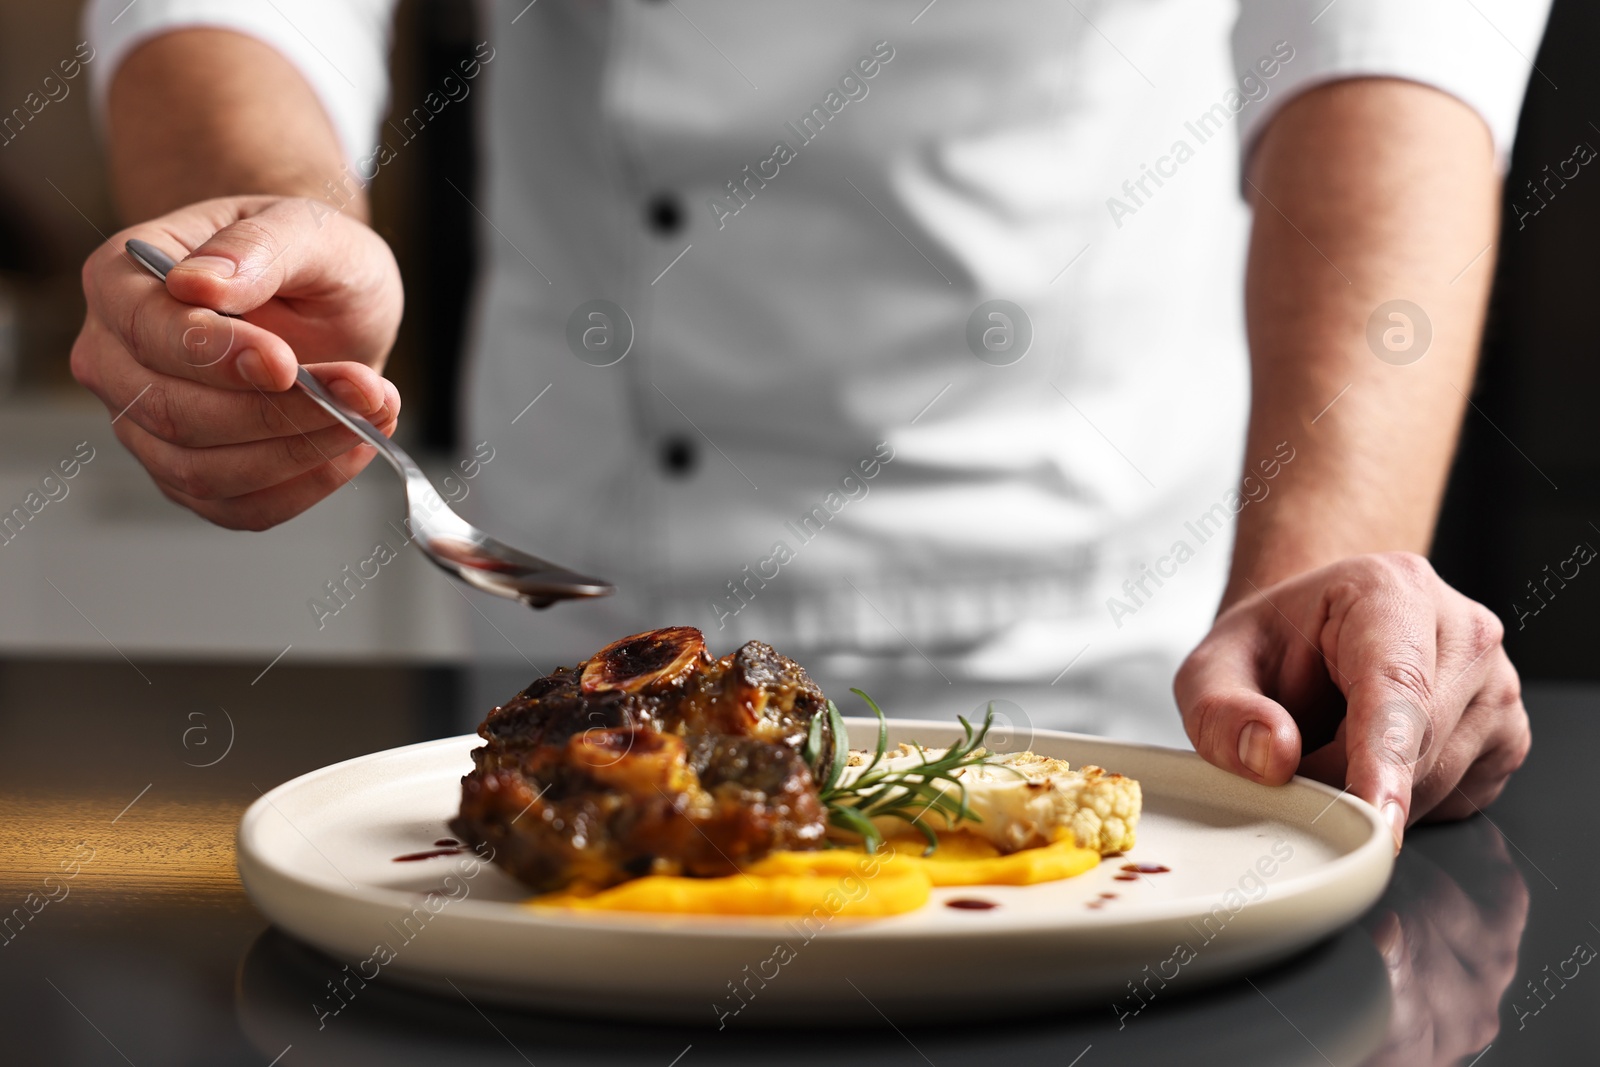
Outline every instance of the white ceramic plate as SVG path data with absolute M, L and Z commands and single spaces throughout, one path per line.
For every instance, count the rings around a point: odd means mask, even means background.
M 467 853 L 402 863 L 394 857 L 432 849 L 456 811 L 476 736 L 455 737 L 371 754 L 304 775 L 270 791 L 247 810 L 238 833 L 239 873 L 253 901 L 278 926 L 350 964 L 340 980 L 351 993 L 377 976 L 523 1006 L 722 1025 L 818 1018 L 945 1018 L 958 1005 L 964 1017 L 1109 1001 L 1119 1011 L 1132 1011 L 1157 991 L 1169 995 L 1283 959 L 1357 918 L 1382 894 L 1393 864 L 1392 836 L 1370 805 L 1303 778 L 1277 789 L 1253 784 L 1210 766 L 1192 753 L 1050 731 L 1035 731 L 1029 747 L 1045 755 L 1102 766 L 1141 780 L 1145 804 L 1135 849 L 1077 878 L 1039 886 L 936 889 L 929 905 L 915 913 L 870 921 L 819 916 L 808 928 L 782 918 L 559 914 L 517 906 L 526 893 L 511 877 Z M 960 737 L 955 724 L 892 719 L 889 738 L 942 746 Z M 1169 872 L 1116 881 L 1128 863 L 1166 866 Z M 994 902 L 991 910 L 956 910 L 943 902 L 961 896 Z M 851 719 L 854 736 L 873 737 L 876 723 Z M 339 989 L 330 989 L 318 1012 L 339 1009 Z

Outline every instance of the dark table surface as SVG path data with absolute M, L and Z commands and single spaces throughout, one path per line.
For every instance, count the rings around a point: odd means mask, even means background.
M 271 929 L 245 896 L 234 871 L 233 832 L 241 813 L 263 790 L 321 765 L 379 749 L 471 730 L 482 716 L 464 672 L 448 668 L 280 665 L 253 682 L 262 665 L 164 664 L 16 659 L 0 663 L 0 1064 L 177 1066 L 181 1065 L 638 1064 L 661 1067 L 756 1063 L 1027 1064 L 1091 1067 L 1101 1064 L 1555 1064 L 1595 1062 L 1600 1028 L 1600 965 L 1587 967 L 1600 945 L 1594 751 L 1600 748 L 1600 688 L 1529 687 L 1536 743 L 1529 762 L 1485 817 L 1412 831 L 1387 895 L 1362 921 L 1287 964 L 1240 981 L 1158 1001 L 1120 1023 L 1110 1005 L 978 1025 L 836 1028 L 823 1016 L 808 1030 L 673 1028 L 525 1014 L 376 984 L 321 1030 L 313 1007 L 338 965 Z

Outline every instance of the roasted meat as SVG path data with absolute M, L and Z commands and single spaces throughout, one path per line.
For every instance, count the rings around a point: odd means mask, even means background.
M 492 710 L 478 732 L 487 743 L 473 752 L 475 769 L 463 779 L 461 811 L 450 826 L 468 844 L 493 846 L 495 861 L 535 891 L 608 886 L 646 874 L 725 875 L 773 850 L 818 847 L 827 825 L 814 781 L 800 753 L 811 718 L 824 708 L 826 699 L 800 666 L 757 641 L 719 659 L 712 659 L 697 628 L 674 626 L 622 639 L 571 669 L 561 668 L 536 681 L 510 702 Z

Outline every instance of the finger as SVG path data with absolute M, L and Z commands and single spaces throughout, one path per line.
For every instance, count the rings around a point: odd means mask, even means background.
M 141 233 L 137 229 L 120 234 L 86 261 L 83 278 L 91 318 L 129 355 L 148 370 L 224 388 L 281 391 L 291 387 L 298 360 L 285 341 L 264 327 L 183 302 L 171 295 L 161 282 L 133 263 L 115 242 Z
M 1386 557 L 1382 566 L 1337 587 L 1329 603 L 1324 643 L 1335 680 L 1346 695 L 1348 782 L 1352 792 L 1377 807 L 1400 847 L 1408 820 L 1415 769 L 1433 735 L 1448 736 L 1456 716 L 1437 701 L 1437 608 L 1429 590 L 1437 578 L 1421 557 Z M 1434 722 L 1442 707 L 1448 722 Z
M 344 218 L 320 202 L 298 198 L 283 198 L 264 203 L 214 232 L 177 263 L 168 276 L 168 289 L 180 300 L 239 315 L 258 308 L 274 297 L 325 299 L 343 293 L 371 292 L 390 283 L 387 256 L 372 255 L 384 243 L 367 228 Z
M 159 482 L 156 487 L 169 499 L 221 527 L 237 530 L 261 531 L 292 519 L 348 483 L 376 457 L 377 450 L 368 444 L 359 444 L 327 463 L 278 485 L 228 500 L 204 500 L 188 496 Z
M 1502 649 L 1495 650 L 1495 670 L 1473 698 L 1453 735 L 1449 738 L 1434 773 L 1418 787 L 1419 810 L 1433 821 L 1468 817 L 1492 803 L 1504 789 L 1513 772 L 1523 764 L 1531 747 L 1531 732 L 1528 717 L 1520 697 L 1520 683 L 1515 670 Z
M 113 415 L 126 417 L 154 436 L 171 444 L 194 448 L 238 444 L 322 429 L 339 423 L 332 415 L 298 389 L 279 394 L 224 390 L 183 379 L 152 373 L 124 355 L 107 357 L 93 382 L 83 382 L 99 397 Z M 334 363 L 307 367 L 342 404 L 378 425 L 395 420 L 400 408 L 398 389 L 363 364 Z
M 158 439 L 128 419 L 119 420 L 113 428 L 119 440 L 131 451 L 156 481 L 192 499 L 214 501 L 229 499 L 272 487 L 325 464 L 356 446 L 360 439 L 343 425 L 272 438 L 252 443 L 201 448 L 185 448 Z M 379 429 L 392 430 L 393 424 Z
M 1265 695 L 1260 669 L 1259 629 L 1223 624 L 1186 659 L 1175 680 L 1174 690 L 1189 738 L 1200 755 L 1214 765 L 1258 782 L 1281 784 L 1293 775 L 1301 757 L 1301 734 L 1293 718 L 1283 706 Z
M 1447 587 L 1441 587 L 1437 645 L 1437 682 L 1434 713 L 1435 728 L 1425 741 L 1413 788 L 1412 821 L 1442 802 L 1486 750 L 1510 739 L 1501 727 L 1514 718 L 1524 721 L 1517 675 L 1501 646 L 1504 626 L 1490 610 Z

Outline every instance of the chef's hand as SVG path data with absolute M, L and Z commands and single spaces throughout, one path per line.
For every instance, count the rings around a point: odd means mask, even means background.
M 1466 817 L 1495 798 L 1529 751 L 1530 732 L 1516 671 L 1501 646 L 1502 627 L 1495 614 L 1446 585 L 1423 558 L 1407 552 L 1352 557 L 1259 590 L 1228 606 L 1178 672 L 1174 688 L 1189 737 L 1206 760 L 1255 781 L 1279 785 L 1297 773 L 1349 789 L 1378 808 L 1390 825 L 1398 845 L 1409 821 Z
M 402 310 L 401 278 L 388 245 L 369 228 L 313 200 L 249 195 L 204 201 L 121 231 L 89 257 L 81 275 L 89 309 L 70 358 L 73 376 L 101 399 L 112 414 L 115 433 L 168 498 L 227 528 L 260 530 L 292 518 L 347 482 L 377 454 L 293 386 L 300 361 L 342 402 L 388 434 L 393 431 L 401 404 L 397 389 L 379 374 L 394 339 Z M 163 285 L 124 253 L 128 238 L 145 239 L 179 261 Z

